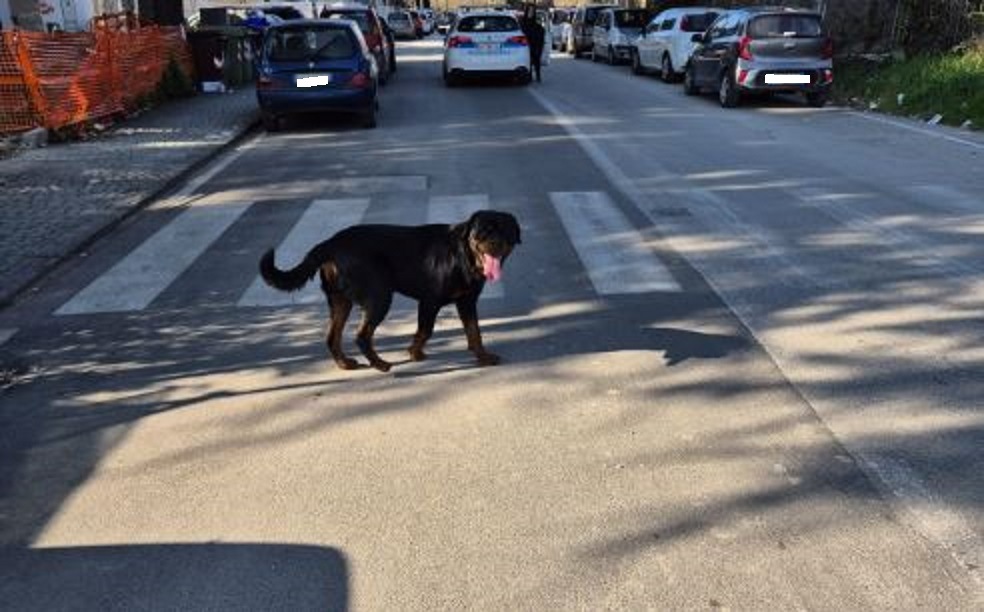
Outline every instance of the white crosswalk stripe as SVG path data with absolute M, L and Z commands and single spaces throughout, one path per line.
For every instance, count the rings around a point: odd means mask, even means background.
M 646 246 L 643 238 L 633 227 L 629 221 L 604 192 L 558 192 L 550 194 L 551 201 L 568 234 L 595 289 L 599 294 L 608 295 L 641 293 L 657 291 L 679 291 L 680 287 L 666 268 Z
M 312 247 L 345 228 L 361 222 L 370 203 L 368 198 L 351 198 L 349 199 L 323 199 L 314 201 L 295 224 L 285 239 L 276 249 L 275 254 L 278 268 L 287 269 L 297 265 Z M 320 283 L 316 278 L 299 291 L 290 293 L 273 290 L 258 275 L 252 284 L 238 301 L 238 306 L 273 306 L 316 303 L 325 299 L 320 287 Z
M 136 311 L 145 308 L 206 250 L 209 246 L 247 210 L 251 203 L 224 203 L 220 205 L 204 205 L 190 208 L 182 213 L 56 311 L 59 316 L 88 313 Z
M 228 229 L 235 224 L 252 203 L 237 202 L 190 207 L 141 244 L 57 310 L 58 315 L 137 311 L 143 310 L 185 272 Z M 629 294 L 658 291 L 679 291 L 680 287 L 652 251 L 643 237 L 604 192 L 555 192 L 549 194 L 550 200 L 596 292 L 603 295 Z M 276 263 L 282 270 L 295 266 L 312 247 L 346 227 L 364 222 L 371 200 L 367 197 L 354 198 L 314 199 L 276 248 Z M 257 275 L 236 303 L 239 307 L 275 306 L 320 303 L 324 300 L 317 278 L 298 292 L 289 293 L 272 290 Z M 426 216 L 428 223 L 460 223 L 477 210 L 491 208 L 488 194 L 430 196 Z M 507 284 L 486 283 L 481 299 L 505 299 Z M 398 299 L 393 309 L 415 310 L 417 304 Z
M 490 208 L 489 198 L 487 194 L 464 194 L 466 195 L 432 196 L 429 201 L 428 208 L 428 223 L 448 223 L 453 224 L 460 223 L 466 220 L 476 211 Z M 487 282 L 479 299 L 502 299 L 505 295 L 503 281 L 493 283 Z

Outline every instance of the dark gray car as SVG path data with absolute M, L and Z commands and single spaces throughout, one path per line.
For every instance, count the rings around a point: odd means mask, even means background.
M 717 19 L 704 34 L 694 35 L 694 41 L 698 43 L 691 55 L 685 71 L 684 90 L 689 95 L 696 95 L 706 88 L 717 91 L 721 106 L 736 107 L 745 93 L 786 92 L 802 92 L 811 106 L 820 107 L 826 103 L 833 80 L 832 41 L 823 31 L 821 15 L 810 11 L 770 8 L 750 8 L 730 11 Z

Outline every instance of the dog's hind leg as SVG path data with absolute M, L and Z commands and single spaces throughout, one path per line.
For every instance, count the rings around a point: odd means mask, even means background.
M 418 327 L 408 351 L 412 361 L 421 361 L 426 359 L 427 357 L 423 350 L 424 345 L 432 335 L 435 321 L 441 306 L 420 302 L 418 306 Z
M 339 368 L 349 370 L 358 368 L 358 362 L 346 356 L 342 348 L 342 336 L 346 322 L 354 304 L 340 292 L 327 290 L 330 309 L 330 319 L 326 342 L 328 349 Z
M 371 366 L 383 372 L 388 372 L 392 365 L 378 356 L 373 345 L 373 336 L 376 329 L 387 315 L 392 302 L 392 292 L 380 290 L 375 292 L 362 303 L 363 313 L 363 318 L 357 333 L 356 342 L 362 352 L 369 361 Z

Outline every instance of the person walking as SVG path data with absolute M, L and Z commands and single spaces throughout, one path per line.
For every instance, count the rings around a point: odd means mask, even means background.
M 541 82 L 541 65 L 542 55 L 544 48 L 546 31 L 537 19 L 535 6 L 528 6 L 525 13 L 523 21 L 523 29 L 529 45 L 531 74 L 534 76 L 537 82 Z

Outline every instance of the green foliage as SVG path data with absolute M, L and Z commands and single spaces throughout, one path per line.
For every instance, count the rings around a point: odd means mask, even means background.
M 835 92 L 839 99 L 877 105 L 879 110 L 902 115 L 926 118 L 939 114 L 943 116 L 943 124 L 960 125 L 969 119 L 978 130 L 984 127 L 984 47 L 971 46 L 959 52 L 944 54 L 917 56 L 881 64 L 869 62 L 855 62 L 838 65 L 836 71 Z

